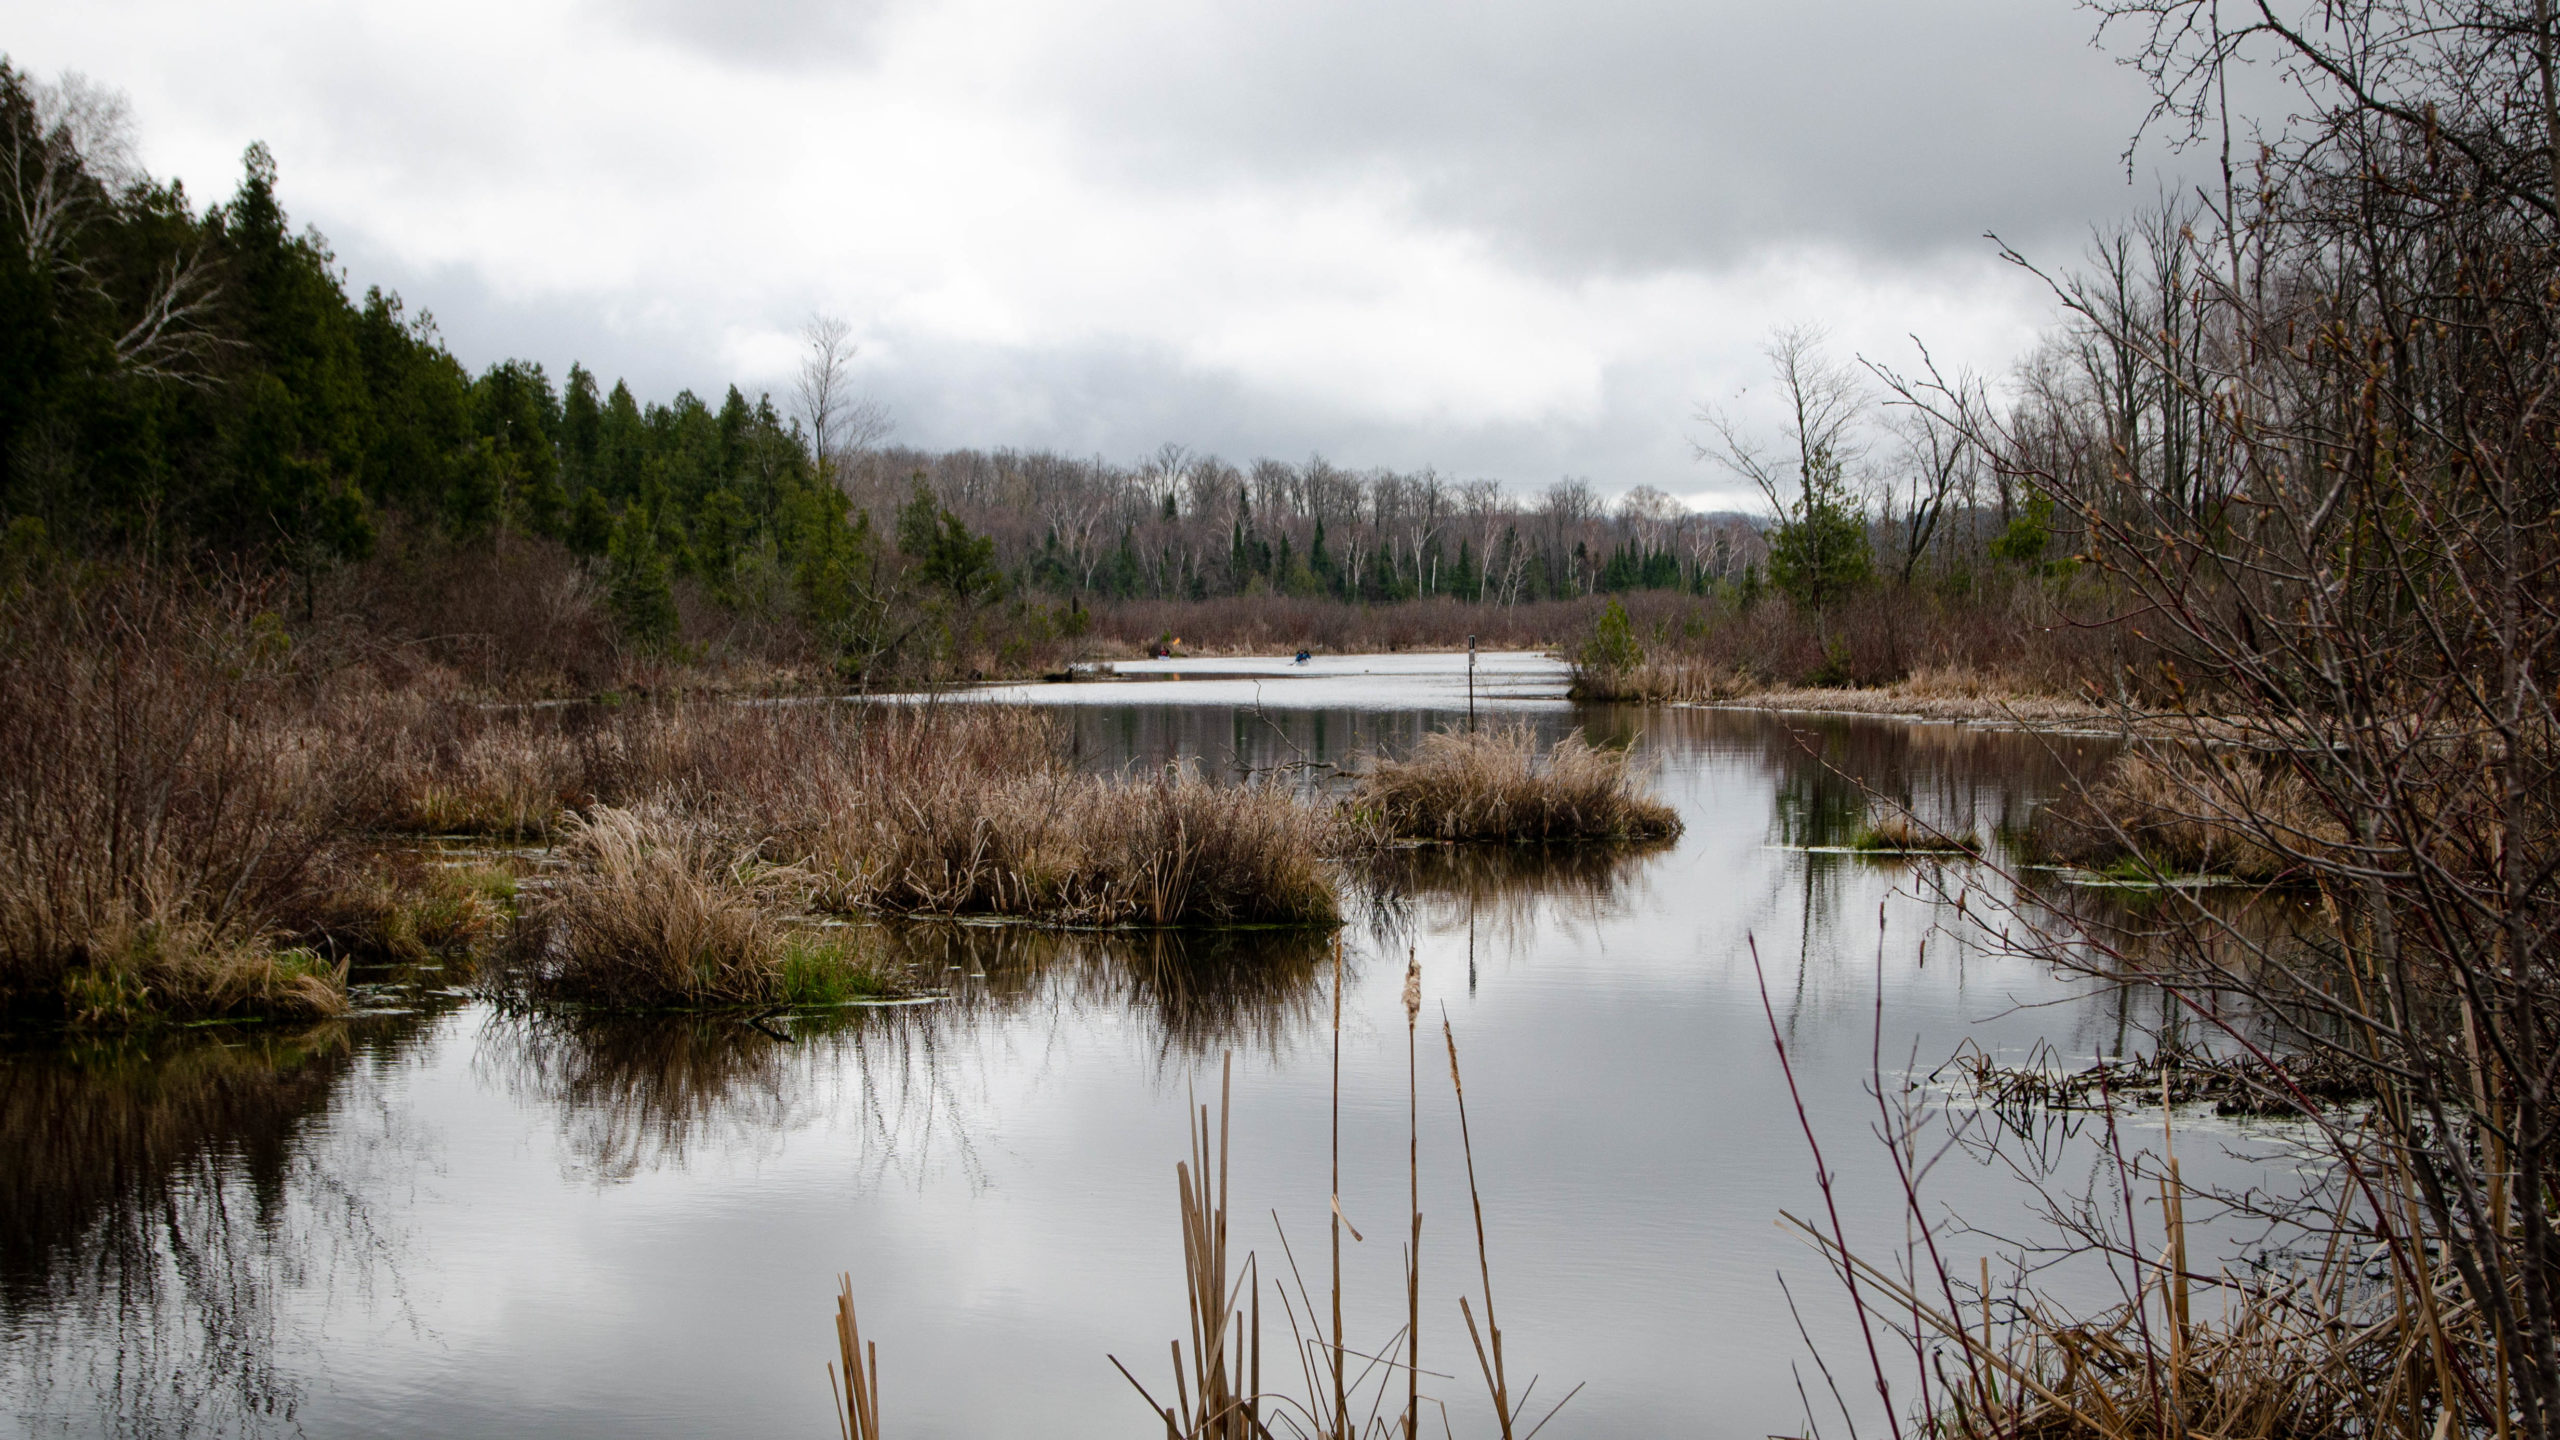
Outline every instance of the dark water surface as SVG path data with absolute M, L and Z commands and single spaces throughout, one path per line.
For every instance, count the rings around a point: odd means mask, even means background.
M 0 1054 L 0 1432 L 827 1436 L 833 1277 L 850 1270 L 881 1359 L 884 1421 L 896 1436 L 1129 1436 L 1148 1418 L 1105 1354 L 1168 1386 L 1166 1341 L 1184 1333 L 1174 1182 L 1187 1098 L 1235 1055 L 1236 1242 L 1280 1266 L 1274 1209 L 1321 1298 L 1335 965 L 1330 941 L 1268 932 L 1201 940 L 973 927 L 918 931 L 902 941 L 947 978 L 950 999 L 792 1025 L 788 1042 L 735 1021 L 542 1022 L 454 998 L 290 1035 L 228 1036 Z M 1403 1319 L 1407 1035 L 1400 995 L 1408 945 L 1423 967 L 1424 1365 L 1469 1373 L 1455 1300 L 1475 1269 L 1440 1016 L 1461 1044 L 1499 1306 L 1515 1377 L 1583 1391 L 1547 1434 L 1759 1436 L 1799 1426 L 1801 1343 L 1775 1277 L 1784 1269 L 1818 1338 L 1838 1340 L 1843 1316 L 1818 1260 L 1772 1222 L 1819 1204 L 1750 951 L 1852 1213 L 1889 1219 L 1864 1085 L 1879 1044 L 1889 1071 L 1934 1065 L 1964 1039 L 2013 1057 L 2045 1039 L 2074 1059 L 2114 1052 L 2143 1018 L 2138 997 L 2095 996 L 1933 925 L 1910 864 L 1800 849 L 1845 840 L 1864 781 L 1985 838 L 2020 823 L 2082 751 L 1974 728 L 1701 711 L 1572 710 L 1545 661 L 1488 656 L 1479 712 L 1634 743 L 1689 827 L 1678 845 L 1642 855 L 1420 857 L 1360 903 L 1344 936 L 1341 1111 L 1354 1347 L 1382 1345 Z M 1185 678 L 1052 687 L 1032 698 L 1068 702 L 1087 763 L 1321 768 L 1464 718 L 1463 673 L 1445 656 L 1319 666 L 1173 666 Z M 1956 1163 L 1937 1177 L 1938 1198 L 1987 1226 L 2019 1217 L 2017 1191 L 1996 1172 Z M 1460 1435 L 1490 1431 L 1480 1388 L 1436 1379 Z M 1266 1296 L 1267 1375 L 1282 1369 L 1286 1328 Z

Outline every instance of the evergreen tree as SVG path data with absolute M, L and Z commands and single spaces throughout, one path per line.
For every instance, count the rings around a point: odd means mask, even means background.
M 1802 495 L 1770 537 L 1769 580 L 1798 604 L 1822 609 L 1847 595 L 1871 579 L 1872 565 L 1868 534 L 1863 515 L 1849 489 L 1838 460 L 1827 452 L 1817 452 L 1805 474 Z
M 566 528 L 565 541 L 574 554 L 590 558 L 604 555 L 614 536 L 615 519 L 611 508 L 599 489 L 589 488 L 582 491 L 572 509 Z
M 607 600 L 623 637 L 641 651 L 662 652 L 672 647 L 677 637 L 678 622 L 668 561 L 658 545 L 653 522 L 645 507 L 636 505 L 626 510 L 613 532 L 606 559 Z

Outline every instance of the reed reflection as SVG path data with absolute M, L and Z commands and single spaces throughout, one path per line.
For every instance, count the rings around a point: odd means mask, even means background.
M 617 1183 L 670 1165 L 679 1167 L 698 1150 L 762 1156 L 777 1153 L 785 1137 L 814 1117 L 813 1094 L 833 1068 L 833 1042 L 860 1022 L 840 1016 L 804 1022 L 805 1040 L 772 1023 L 731 1014 L 614 1014 L 536 1010 L 493 1014 L 471 1055 L 474 1073 L 519 1100 L 556 1114 L 570 1171 L 601 1183 Z
M 1400 847 L 1378 856 L 1361 875 L 1368 931 L 1381 949 L 1393 952 L 1420 935 L 1453 934 L 1464 927 L 1471 941 L 1507 954 L 1523 950 L 1548 927 L 1588 928 L 1634 914 L 1642 902 L 1644 877 L 1656 862 L 1673 853 L 1674 844 L 1520 846 L 1490 845 Z
M 1185 1064 L 1227 1050 L 1276 1055 L 1319 1023 L 1334 944 L 1331 933 L 1303 927 L 1190 930 L 1063 931 L 1024 926 L 911 925 L 892 932 L 896 952 L 914 975 L 949 989 L 955 1013 L 1015 1014 L 1045 1008 L 1140 1017 L 1160 1060 Z
M 1229 1050 L 1276 1053 L 1319 1027 L 1332 952 L 1330 935 L 1301 928 L 1213 931 L 1061 931 L 1012 925 L 912 924 L 880 930 L 876 937 L 895 966 L 938 994 L 924 1002 L 767 1014 L 614 1015 L 536 1010 L 492 1015 L 473 1053 L 474 1071 L 514 1096 L 555 1112 L 569 1171 L 598 1183 L 616 1183 L 708 1156 L 760 1158 L 778 1154 L 791 1134 L 823 1120 L 857 1125 L 867 1174 L 920 1173 L 925 1156 L 949 1155 L 973 1178 L 981 1175 L 970 1118 L 981 1111 L 989 1032 L 1020 1021 L 1101 1014 L 1139 1016 L 1161 1066 L 1185 1069 L 1204 1056 Z
M 186 1034 L 0 1055 L 0 1266 L 0 1389 L 10 1413 L 30 1432 L 76 1424 L 119 1434 L 258 1431 L 289 1426 L 307 1391 L 299 1366 L 314 1348 L 292 1317 L 345 1294 L 399 1302 L 399 1234 L 378 1222 L 365 1199 L 367 1175 L 414 1160 L 406 1137 L 380 1106 L 350 1100 L 427 1029 L 415 1017 L 354 1030 L 340 1022 L 292 1033 Z

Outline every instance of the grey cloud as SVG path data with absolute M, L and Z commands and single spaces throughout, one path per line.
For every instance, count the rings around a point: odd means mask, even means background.
M 1848 245 L 1871 266 L 1924 265 L 1993 229 L 2067 265 L 2086 229 L 2152 198 L 2154 174 L 2129 186 L 2119 156 L 2146 103 L 2138 80 L 2089 44 L 2089 15 L 2062 0 L 1946 0 L 1928 5 L 1695 3 L 1576 6 L 1515 0 L 1302 0 L 1261 6 L 1126 2 L 1044 25 L 1047 65 L 1008 94 L 1066 125 L 1087 172 L 1172 193 L 1272 181 L 1320 189 L 1372 177 L 1409 185 L 1426 216 L 1479 230 L 1519 262 L 1565 277 L 1615 270 L 1710 269 L 1790 242 Z M 1570 472 L 1615 489 L 1642 482 L 1684 494 L 1732 488 L 1691 458 L 1682 425 L 1698 400 L 1673 373 L 1630 366 L 1607 377 L 1598 414 L 1577 422 L 1498 426 L 1387 422 L 1196 369 L 1170 353 L 1111 341 L 1013 349 L 905 336 L 874 372 L 908 444 L 1039 446 L 1129 460 L 1170 439 L 1235 458 L 1323 451 L 1345 465 L 1423 466 L 1535 487 Z M 514 353 L 545 360 L 560 375 L 572 356 L 656 399 L 688 386 L 713 399 L 726 385 L 715 341 L 728 326 L 762 322 L 787 332 L 801 316 L 671 315 L 636 298 L 619 313 L 586 297 L 506 301 L 467 271 L 405 272 L 384 253 L 342 258 L 435 309 L 457 354 L 476 368 Z M 720 7 L 675 0 L 593 0 L 599 17 L 729 65 L 863 67 L 891 0 L 750 0 Z M 363 230 L 316 214 L 322 226 L 353 241 Z
M 1254 388 L 1154 347 L 1099 342 L 1041 349 L 1003 348 L 955 343 L 903 342 L 866 381 L 897 417 L 897 441 L 932 448 L 1017 446 L 1134 462 L 1169 440 L 1237 462 L 1265 456 L 1299 461 L 1318 451 L 1337 464 L 1356 468 L 1435 469 L 1454 478 L 1493 478 L 1520 489 L 1537 489 L 1566 474 L 1588 476 L 1607 492 L 1646 482 L 1677 493 L 1734 488 L 1694 460 L 1678 422 L 1694 401 L 1656 371 L 1630 369 L 1609 375 L 1598 414 L 1573 423 L 1411 424 L 1380 420 L 1313 401 Z
M 1452 477 L 1495 479 L 1533 490 L 1567 474 L 1586 476 L 1611 493 L 1642 482 L 1678 493 L 1734 489 L 1725 478 L 1694 462 L 1678 421 L 1696 401 L 1660 373 L 1630 367 L 1607 376 L 1600 413 L 1583 422 L 1468 426 L 1394 423 L 1255 388 L 1151 346 L 1105 341 L 1041 348 L 1009 347 L 900 336 L 858 362 L 857 385 L 891 409 L 898 443 L 934 448 L 1041 448 L 1131 463 L 1171 440 L 1237 461 L 1266 456 L 1297 460 L 1317 452 L 1350 467 L 1435 468 Z M 607 385 L 623 378 L 643 400 L 664 401 L 687 387 L 715 404 L 730 384 L 788 405 L 788 384 L 781 376 L 733 376 L 718 359 L 715 324 L 620 313 L 584 298 L 517 299 L 498 294 L 468 269 L 417 270 L 361 242 L 339 248 L 351 271 L 431 311 L 449 348 L 473 372 L 509 357 L 538 360 L 558 383 L 581 360 Z M 773 316 L 777 328 L 789 328 L 799 317 Z
M 877 31 L 898 0 L 678 0 L 595 0 L 591 8 L 610 22 L 635 33 L 666 41 L 730 63 L 780 69 L 868 62 L 873 56 Z
M 2151 190 L 2129 188 L 2120 156 L 2147 103 L 2138 79 L 2092 47 L 2089 14 L 2059 0 L 1960 0 L 1930 4 L 1667 3 L 1602 6 L 1491 0 L 1320 0 L 1310 3 L 1148 9 L 1082 30 L 1044 75 L 1046 102 L 1087 131 L 1122 177 L 1182 189 L 1237 172 L 1314 182 L 1377 171 L 1410 179 L 1427 214 L 1473 227 L 1564 269 L 1711 265 L 1774 242 L 1819 238 L 1886 255 L 1975 243 L 1985 230 L 2044 241 L 2128 210 Z

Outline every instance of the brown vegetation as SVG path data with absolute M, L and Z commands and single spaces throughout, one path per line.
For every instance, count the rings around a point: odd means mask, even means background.
M 405 961 L 487 948 L 507 919 L 509 877 L 470 875 L 386 853 L 387 835 L 406 831 L 557 840 L 565 870 L 532 905 L 519 974 L 544 993 L 644 1003 L 745 1003 L 861 991 L 868 971 L 775 919 L 809 903 L 878 912 L 989 913 L 1080 924 L 1329 923 L 1335 903 L 1318 858 L 1333 850 L 1334 819 L 1275 791 L 1222 789 L 1183 775 L 1122 782 L 1071 775 L 1054 719 L 1015 709 L 675 696 L 617 704 L 491 706 L 465 698 L 449 671 L 296 642 L 268 608 L 261 585 L 83 579 L 42 600 L 22 590 L 0 609 L 0 857 L 0 1005 L 108 1025 L 183 1014 L 323 1014 L 343 1007 L 345 956 Z
M 1576 698 L 1654 703 L 1750 703 L 1769 706 L 1928 714 L 1933 718 L 1992 718 L 2014 708 L 2028 719 L 2070 719 L 2098 713 L 2096 699 L 2116 700 L 2132 684 L 2136 702 L 2154 700 L 2149 649 L 2139 637 L 2110 622 L 2110 594 L 2091 582 L 2018 577 L 1996 589 L 1951 593 L 1924 585 L 1877 584 L 1817 610 L 1772 593 L 1753 601 L 1638 595 L 1625 597 L 1635 653 L 1614 664 L 1578 663 L 1573 681 Z M 1588 621 L 1572 638 L 1592 633 Z
M 381 803 L 394 824 L 433 813 L 445 827 L 501 835 L 551 833 L 568 806 L 646 806 L 668 843 L 717 848 L 766 866 L 797 867 L 811 904 L 880 914 L 995 915 L 1081 925 L 1330 922 L 1336 911 L 1319 859 L 1338 849 L 1332 818 L 1273 788 L 1214 786 L 1191 774 L 1106 779 L 1072 772 L 1055 718 L 1026 709 L 976 705 L 856 704 L 826 700 L 756 704 L 709 698 L 570 713 L 542 709 L 471 715 L 440 743 L 417 743 L 394 768 Z
M 0 935 L 0 1006 L 59 1011 L 101 1024 L 149 1013 L 326 1015 L 344 1004 L 336 966 L 276 943 L 281 925 L 303 898 L 332 834 L 331 796 L 346 760 L 309 725 L 277 722 L 288 706 L 283 636 L 238 605 L 124 584 L 77 603 L 19 595 L 0 608 Z
M 1073 768 L 1056 717 L 1021 708 L 746 696 L 719 688 L 573 703 L 494 703 L 413 646 L 370 646 L 323 627 L 295 637 L 259 582 L 73 576 L 42 600 L 24 587 L 6 603 L 0 721 L 10 761 L 0 817 L 0 1000 L 104 1024 L 189 1014 L 321 1014 L 342 1006 L 344 961 L 444 962 L 490 953 L 512 923 L 521 857 L 458 870 L 402 851 L 416 834 L 546 843 L 557 872 L 533 884 L 511 975 L 542 994 L 632 1004 L 755 1004 L 802 992 L 843 993 L 860 966 L 812 951 L 788 917 L 814 909 L 882 916 L 991 916 L 1078 926 L 1330 925 L 1340 918 L 1333 867 L 1381 839 L 1647 839 L 1676 832 L 1671 810 L 1639 795 L 1622 755 L 1571 739 L 1543 754 L 1524 734 L 1440 740 L 1363 778 L 1359 802 L 1384 828 L 1278 786 L 1213 784 L 1190 772 L 1099 778 Z
M 573 1000 L 621 1009 L 830 1003 L 889 992 L 891 982 L 848 936 L 783 926 L 775 917 L 808 889 L 803 872 L 758 867 L 751 852 L 725 853 L 707 829 L 662 809 L 600 807 L 563 822 L 560 852 L 567 868 L 528 903 L 518 942 L 522 961 L 515 978 L 536 997 Z
M 1341 848 L 1340 830 L 1330 814 L 1277 787 L 1212 785 L 1188 770 L 1133 780 L 1077 776 L 1054 764 L 1008 775 L 914 773 L 882 801 L 830 816 L 819 844 L 837 903 L 870 910 L 953 915 L 983 913 L 1092 925 L 1147 924 L 1330 923 L 1339 918 L 1335 894 L 1321 861 Z
M 1408 760 L 1376 762 L 1358 781 L 1350 802 L 1392 838 L 1463 842 L 1652 841 L 1676 837 L 1682 825 L 1672 807 L 1641 793 L 1624 751 L 1594 748 L 1576 731 L 1542 752 L 1534 733 L 1525 723 L 1474 732 L 1444 731 L 1428 735 Z
M 2100 868 L 2133 868 L 2163 876 L 2219 875 L 2261 883 L 2302 876 L 2305 857 L 2335 854 L 2345 845 L 2345 832 L 2295 767 L 2279 757 L 2257 757 L 2204 747 L 2149 746 L 2120 754 L 2097 784 L 2047 809 L 2034 833 L 2040 851 L 2053 858 Z

